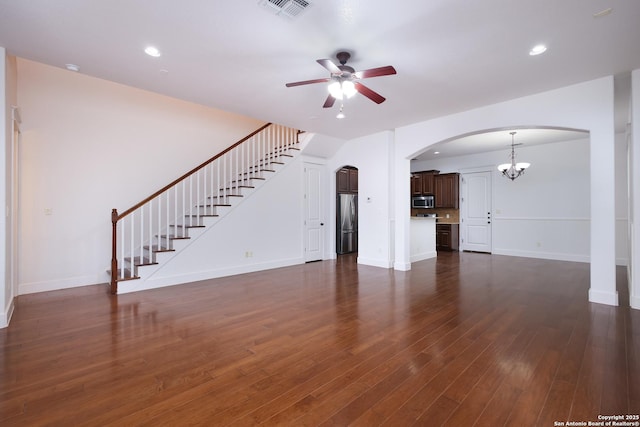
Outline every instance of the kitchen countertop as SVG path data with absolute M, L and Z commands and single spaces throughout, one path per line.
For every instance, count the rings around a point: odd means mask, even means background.
M 459 222 L 455 221 L 455 218 L 437 217 L 432 217 L 414 216 L 409 217 L 412 219 L 420 219 L 418 220 L 426 219 L 434 219 L 439 224 L 459 224 Z

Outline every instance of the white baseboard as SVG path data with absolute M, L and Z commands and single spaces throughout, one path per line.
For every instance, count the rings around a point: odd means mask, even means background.
M 618 294 L 616 290 L 616 292 L 606 292 L 590 289 L 589 290 L 589 302 L 604 304 L 614 306 L 619 306 L 618 298 Z
M 636 296 L 630 296 L 630 307 L 637 310 L 640 310 L 640 297 Z
M 628 266 L 628 258 L 616 258 L 616 265 L 619 266 Z
M 160 277 L 153 277 L 146 280 L 131 280 L 118 283 L 118 294 L 122 294 L 177 285 L 241 274 L 267 270 L 295 265 L 304 264 L 304 257 L 273 261 L 262 263 L 248 265 L 244 265 L 218 269 Z
M 106 283 L 110 280 L 106 272 L 105 274 L 98 276 L 91 275 L 45 281 L 19 284 L 18 289 L 18 294 L 22 295 L 40 292 L 44 292 L 63 289 L 99 284 L 100 283 Z
M 374 259 L 368 258 L 358 257 L 357 259 L 357 263 L 359 264 L 377 267 L 385 268 L 387 269 L 392 268 L 393 264 L 393 262 L 389 260 Z
M 522 257 L 543 259 L 552 260 L 576 262 L 582 262 L 589 263 L 591 258 L 587 255 L 576 254 L 556 253 L 548 252 L 526 251 L 494 248 L 491 254 L 498 255 L 515 256 Z
M 8 327 L 15 308 L 15 306 L 14 302 L 15 298 L 12 298 L 8 305 L 7 306 L 0 315 L 0 329 Z
M 411 270 L 411 263 L 407 263 L 396 261 L 393 266 L 394 269 L 400 271 L 407 271 Z
M 435 251 L 431 251 L 433 252 L 426 252 L 418 254 L 413 255 L 409 258 L 411 263 L 420 261 L 437 257 L 437 252 Z

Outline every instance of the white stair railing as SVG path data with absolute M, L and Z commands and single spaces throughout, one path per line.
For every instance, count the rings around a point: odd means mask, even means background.
M 122 213 L 112 210 L 112 236 L 111 293 L 116 294 L 118 281 L 137 278 L 137 266 L 156 264 L 155 253 L 173 251 L 172 240 L 188 238 L 187 228 L 204 227 L 204 218 L 217 216 L 221 207 L 230 206 L 232 199 L 241 196 L 243 187 L 252 187 L 255 179 L 264 179 L 263 173 L 270 170 L 288 151 L 297 145 L 298 130 L 274 124 L 267 124 Z

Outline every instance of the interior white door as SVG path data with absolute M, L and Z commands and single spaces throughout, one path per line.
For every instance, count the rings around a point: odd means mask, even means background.
M 491 253 L 492 249 L 491 188 L 491 172 L 487 171 L 486 172 L 464 173 L 461 181 L 462 187 L 461 210 L 462 218 L 461 226 L 462 242 L 461 246 L 462 250 L 485 252 Z
M 310 163 L 305 163 L 304 170 L 305 179 L 304 222 L 304 252 L 305 262 L 317 261 L 323 259 L 324 245 L 324 225 L 322 195 L 323 194 L 324 170 L 323 166 Z

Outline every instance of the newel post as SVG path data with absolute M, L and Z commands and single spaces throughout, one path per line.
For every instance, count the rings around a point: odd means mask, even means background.
M 112 248 L 111 271 L 111 275 L 110 290 L 111 294 L 117 294 L 117 283 L 118 271 L 117 248 L 117 230 L 118 214 L 117 209 L 112 209 L 112 213 L 111 217 L 112 223 Z

